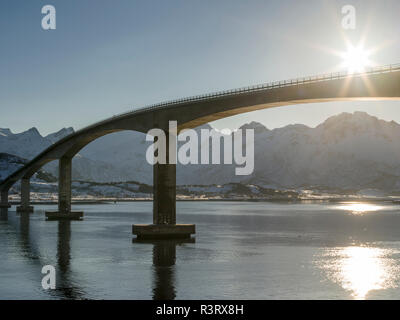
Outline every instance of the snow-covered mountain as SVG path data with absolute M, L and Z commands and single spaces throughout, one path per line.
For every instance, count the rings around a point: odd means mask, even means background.
M 10 129 L 0 129 L 0 152 L 2 152 L 18 156 L 27 159 L 32 159 L 42 151 L 58 140 L 74 132 L 73 128 L 65 128 L 55 133 L 43 137 L 35 127 L 21 133 L 14 134 Z
M 74 133 L 74 131 L 72 127 L 68 127 L 70 128 L 64 128 L 60 130 L 57 132 L 45 136 L 45 139 L 49 140 L 52 143 L 54 143 L 70 134 Z
M 124 131 L 104 136 L 94 141 L 80 151 L 80 155 L 85 158 L 103 162 L 111 165 L 121 172 L 120 176 L 108 181 L 138 181 L 149 184 L 152 184 L 152 166 L 148 164 L 145 158 L 145 154 L 148 147 L 151 143 L 145 140 L 145 134 L 138 132 L 128 131 Z M 103 182 L 107 180 L 99 180 Z
M 312 128 L 299 124 L 271 130 L 256 122 L 243 125 L 242 129 L 255 129 L 255 162 L 253 175 L 247 176 L 235 176 L 235 165 L 177 165 L 177 183 L 183 185 L 197 185 L 236 183 L 240 182 L 275 188 L 303 188 L 351 189 L 356 190 L 373 188 L 388 190 L 400 190 L 400 125 L 395 122 L 388 122 L 369 115 L 363 112 L 343 113 L 332 117 L 316 127 Z M 137 181 L 148 184 L 152 184 L 152 168 L 145 160 L 145 153 L 150 143 L 145 141 L 145 135 L 137 132 L 119 132 L 100 138 L 87 146 L 74 158 L 73 173 L 75 179 L 100 182 Z M 71 128 L 62 130 L 44 138 L 33 128 L 20 134 L 14 134 L 8 129 L 0 129 L 0 151 L 30 159 L 55 141 L 72 132 Z M 53 163 L 45 169 L 56 175 L 57 163 Z
M 41 151 L 50 146 L 52 142 L 44 137 L 41 136 L 39 132 L 36 128 L 32 128 L 22 133 L 13 134 L 10 129 L 0 129 L 0 152 L 2 152 L 18 156 L 27 159 L 31 159 L 35 156 Z
M 80 151 L 80 155 L 89 159 L 97 159 L 110 164 L 124 172 L 125 176 L 125 180 L 113 180 L 116 181 L 127 181 L 131 180 L 138 181 L 148 184 L 153 184 L 153 167 L 147 162 L 145 157 L 147 149 L 153 143 L 146 140 L 146 135 L 142 133 L 125 131 L 111 134 L 100 138 L 90 144 Z M 185 166 L 177 164 L 177 184 L 188 184 L 200 182 L 198 170 L 203 172 L 204 166 L 191 165 Z M 195 129 L 198 133 L 202 129 L 212 129 L 211 125 L 207 124 Z M 228 177 L 230 178 L 223 180 L 228 183 L 232 180 L 232 174 Z M 178 146 L 184 144 L 179 141 Z M 209 184 L 207 181 L 205 184 Z
M 9 129 L 0 129 L 0 153 L 6 153 L 17 156 L 24 159 L 30 160 L 57 141 L 74 132 L 73 128 L 64 128 L 59 131 L 43 137 L 36 128 L 32 128 L 24 132 L 15 134 Z M 92 181 L 121 181 L 125 179 L 125 174 L 120 170 L 114 167 L 112 164 L 86 158 L 78 154 L 73 160 L 73 177 L 76 179 L 80 179 Z M 55 161 L 44 166 L 44 170 L 45 170 L 56 176 L 58 175 L 58 163 Z
M 0 153 L 0 182 L 6 178 L 11 174 L 17 170 L 28 162 L 28 160 L 17 156 L 4 153 Z M 42 169 L 41 169 L 32 177 L 32 181 L 48 183 L 54 182 L 58 181 L 56 177 Z
M 294 125 L 258 134 L 256 140 L 255 169 L 254 174 L 245 180 L 257 183 L 266 182 L 278 186 L 289 186 L 293 187 L 310 186 L 347 189 L 357 189 L 372 188 L 396 190 L 400 189 L 400 147 L 398 143 L 400 136 L 400 125 L 394 122 L 387 122 L 371 116 L 363 112 L 355 112 L 354 114 L 344 113 L 330 118 L 315 128 L 311 128 L 301 125 Z
M 275 188 L 311 188 L 359 190 L 372 188 L 386 190 L 400 190 L 400 125 L 394 121 L 388 122 L 369 115 L 363 112 L 352 113 L 343 113 L 328 119 L 323 123 L 314 128 L 298 124 L 270 130 L 255 122 L 242 126 L 242 129 L 251 128 L 255 129 L 255 148 L 254 171 L 251 176 L 235 176 L 234 171 L 236 165 L 204 166 L 192 166 L 195 173 L 188 183 L 204 184 L 238 182 L 248 183 Z

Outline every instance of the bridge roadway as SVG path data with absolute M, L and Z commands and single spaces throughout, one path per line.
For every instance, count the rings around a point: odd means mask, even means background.
M 28 163 L 0 183 L 1 200 L 0 208 L 9 208 L 8 193 L 13 184 L 21 179 L 21 204 L 17 207 L 18 211 L 32 212 L 33 208 L 30 204 L 30 179 L 42 166 L 51 161 L 59 160 L 58 211 L 46 213 L 47 219 L 80 219 L 84 216 L 82 212 L 71 211 L 72 158 L 89 143 L 107 134 L 125 130 L 131 130 L 147 133 L 150 129 L 157 128 L 163 129 L 167 134 L 167 142 L 169 121 L 177 121 L 178 131 L 199 126 L 206 123 L 231 116 L 268 108 L 318 102 L 343 101 L 396 100 L 400 98 L 400 65 L 390 65 L 371 69 L 359 74 L 336 73 L 282 81 L 181 99 L 157 104 L 115 116 L 82 129 L 60 140 L 42 152 Z M 156 238 L 186 238 L 195 232 L 195 225 L 180 225 L 176 223 L 176 164 L 154 164 L 153 169 L 153 225 L 133 225 L 133 232 L 139 239 Z M 166 149 L 166 160 L 170 156 Z

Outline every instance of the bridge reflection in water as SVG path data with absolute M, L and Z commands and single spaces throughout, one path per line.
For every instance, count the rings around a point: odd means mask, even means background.
M 78 281 L 73 280 L 73 274 L 71 270 L 70 264 L 71 258 L 71 247 L 70 243 L 71 239 L 71 221 L 58 221 L 58 230 L 57 253 L 57 266 L 58 266 L 56 290 L 59 294 L 65 298 L 70 299 L 85 299 L 85 292 L 81 287 L 77 285 Z
M 8 209 L 6 208 L 0 208 L 0 221 L 7 221 L 8 219 Z
M 165 243 L 155 243 L 153 249 L 153 266 L 154 270 L 153 299 L 156 300 L 170 300 L 175 299 L 176 295 L 175 286 L 175 272 L 176 248 L 176 244 L 172 242 L 167 242 Z
M 133 239 L 132 242 L 144 245 L 152 245 L 153 275 L 152 296 L 154 300 L 172 300 L 176 298 L 175 275 L 176 247 L 188 243 L 195 243 L 195 238 L 187 239 L 165 240 L 141 240 Z M 73 272 L 71 266 L 71 260 L 73 255 L 71 247 L 72 231 L 71 221 L 65 220 L 57 221 L 58 226 L 56 256 L 56 290 L 51 290 L 45 291 L 54 298 L 61 299 L 87 299 L 85 291 L 80 285 L 79 275 Z M 0 220 L 4 223 L 12 225 L 15 223 L 16 231 L 16 236 L 19 237 L 20 250 L 20 254 L 24 257 L 34 262 L 37 267 L 41 269 L 44 265 L 52 263 L 45 261 L 39 251 L 35 237 L 35 233 L 31 232 L 31 220 L 32 213 L 16 213 L 17 221 L 12 216 L 9 220 L 9 213 L 7 208 L 1 208 L 0 213 Z
M 176 247 L 186 243 L 194 243 L 196 238 L 188 238 L 186 239 L 164 240 L 141 240 L 133 239 L 132 242 L 136 243 L 149 244 L 153 244 L 153 287 L 152 294 L 153 300 L 172 300 L 176 298 L 175 277 Z
M 86 299 L 85 292 L 78 284 L 80 279 L 74 279 L 70 268 L 71 254 L 70 255 L 71 249 L 70 243 L 71 237 L 71 221 L 58 221 L 57 247 L 56 256 L 57 257 L 56 274 L 56 290 L 46 290 L 45 292 L 54 298 L 59 299 Z M 20 230 L 16 235 L 19 239 L 20 253 L 23 257 L 28 259 L 33 262 L 36 267 L 41 270 L 44 265 L 51 264 L 49 261 L 45 261 L 37 245 L 37 242 L 35 238 L 35 233 L 31 233 L 31 213 L 22 212 L 16 214 L 19 219 L 19 229 L 17 224 L 16 227 Z M 8 208 L 1 208 L 1 220 L 6 221 L 11 225 L 15 223 L 14 219 L 8 219 Z M 38 271 L 37 275 L 41 275 L 40 271 Z M 37 284 L 40 285 L 40 280 Z

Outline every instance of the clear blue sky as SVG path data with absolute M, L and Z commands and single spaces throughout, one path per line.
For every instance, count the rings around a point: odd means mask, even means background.
M 213 1 L 162 0 L 158 1 L 107 0 L 1 0 L 0 5 L 0 126 L 18 132 L 36 126 L 43 135 L 58 130 L 63 127 L 72 126 L 76 129 L 124 111 L 165 100 L 254 84 L 338 70 L 341 59 L 329 51 L 345 49 L 344 35 L 356 43 L 366 33 L 366 48 L 380 47 L 371 57 L 378 65 L 400 62 L 399 21 L 400 0 L 325 1 L 315 0 L 300 1 L 296 0 L 245 1 L 241 0 Z M 344 111 L 363 110 L 388 120 L 400 121 L 400 102 L 351 103 L 320 104 L 272 109 L 226 119 L 213 124 L 217 127 L 235 127 L 252 120 L 261 122 L 271 129 L 291 123 L 301 123 L 314 126 L 329 116 Z M 357 9 L 357 30 L 345 32 L 341 26 L 341 7 L 346 4 L 353 4 Z M 41 7 L 47 4 L 53 4 L 57 11 L 57 30 L 45 31 L 41 28 Z

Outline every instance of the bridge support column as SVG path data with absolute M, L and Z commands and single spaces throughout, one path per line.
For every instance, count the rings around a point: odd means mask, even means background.
M 170 155 L 170 145 L 171 139 L 176 139 L 176 134 L 171 134 L 168 129 L 164 130 L 166 134 L 166 146 L 165 150 L 158 150 L 158 152 L 166 152 L 166 164 L 162 164 L 158 163 L 153 166 L 153 225 L 133 225 L 132 232 L 136 235 L 138 240 L 163 239 L 175 239 L 190 238 L 191 234 L 195 234 L 195 225 L 189 224 L 176 224 L 176 156 Z M 176 150 L 176 140 L 175 145 L 172 149 Z
M 10 208 L 11 206 L 11 205 L 8 201 L 8 194 L 9 190 L 7 189 L 5 190 L 1 190 L 1 197 L 0 204 L 0 208 Z
M 21 181 L 21 205 L 17 207 L 17 212 L 33 212 L 34 210 L 33 206 L 30 205 L 30 178 L 23 178 Z
M 59 160 L 59 166 L 58 199 L 58 208 L 60 213 L 71 213 L 71 200 L 72 170 L 72 159 L 70 158 L 64 157 Z
M 71 211 L 71 203 L 72 169 L 72 158 L 68 157 L 62 157 L 59 161 L 59 171 L 58 194 L 58 211 L 52 212 L 46 212 L 46 216 L 47 220 L 81 220 L 83 217 L 83 212 L 76 212 Z
M 153 224 L 157 225 L 160 224 L 165 224 L 176 225 L 176 164 L 155 164 L 153 167 Z

